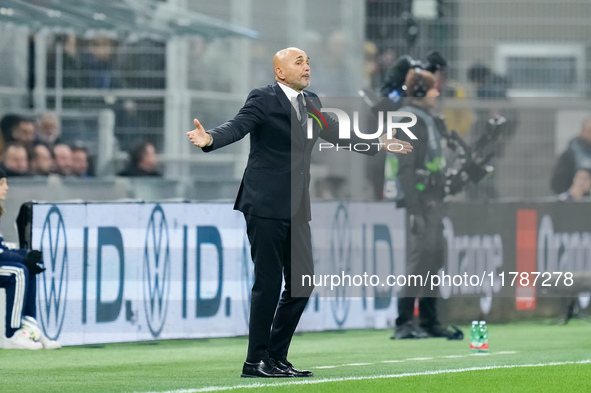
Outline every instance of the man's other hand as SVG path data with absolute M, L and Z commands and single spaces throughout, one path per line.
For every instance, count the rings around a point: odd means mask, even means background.
M 400 140 L 394 137 L 396 130 L 392 130 L 394 131 L 391 139 L 388 139 L 387 133 L 380 137 L 381 142 L 385 144 L 383 148 L 392 153 L 405 154 L 412 152 L 413 148 L 409 142 Z
M 187 132 L 187 134 L 194 145 L 200 147 L 204 147 L 209 145 L 212 139 L 211 135 L 207 133 L 204 128 L 197 119 L 194 119 L 195 129 L 191 131 Z

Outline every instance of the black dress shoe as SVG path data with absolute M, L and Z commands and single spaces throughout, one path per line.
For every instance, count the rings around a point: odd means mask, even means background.
M 441 337 L 446 338 L 449 340 L 463 340 L 464 336 L 462 331 L 455 326 L 451 327 L 455 330 L 448 330 L 447 328 L 437 324 L 438 325 L 426 326 L 422 329 L 431 337 L 437 338 Z
M 292 373 L 286 370 L 279 368 L 275 364 L 270 358 L 266 360 L 262 360 L 257 363 L 251 363 L 245 362 L 243 366 L 241 377 L 246 378 L 282 378 L 293 377 Z
M 284 370 L 290 373 L 294 377 L 312 377 L 314 376 L 312 372 L 308 370 L 299 370 L 294 367 L 290 362 L 285 359 L 281 360 L 273 359 L 276 365 L 279 369 Z
M 396 326 L 394 330 L 394 335 L 390 338 L 395 340 L 404 339 L 422 339 L 430 337 L 426 333 L 421 330 L 416 328 L 410 323 L 404 323 L 406 324 Z

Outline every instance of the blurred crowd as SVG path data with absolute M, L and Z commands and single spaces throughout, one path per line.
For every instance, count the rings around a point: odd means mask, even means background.
M 60 126 L 59 118 L 53 112 L 48 112 L 37 118 L 29 117 L 16 114 L 7 114 L 0 119 L 1 143 L 1 161 L 0 165 L 5 171 L 8 177 L 27 176 L 47 176 L 51 175 L 66 176 L 88 177 L 93 175 L 92 163 L 87 149 L 83 146 L 63 141 L 60 137 Z
M 562 201 L 591 201 L 591 117 L 582 122 L 580 134 L 569 142 L 567 149 L 561 154 L 557 161 L 549 182 L 552 193 Z M 508 99 L 511 82 L 507 77 L 495 73 L 492 68 L 481 62 L 476 62 L 468 68 L 465 79 L 470 83 L 466 86 L 448 76 L 448 67 L 441 67 L 435 73 L 435 86 L 444 100 L 446 97 L 455 98 L 474 97 L 484 99 Z M 454 130 L 473 144 L 485 131 L 488 119 L 499 114 L 507 118 L 507 128 L 501 140 L 495 144 L 493 150 L 495 155 L 491 163 L 495 167 L 502 160 L 508 145 L 512 140 L 517 130 L 518 120 L 517 109 L 506 108 L 502 110 L 494 109 L 490 110 L 446 109 L 440 111 L 449 130 Z M 381 52 L 373 42 L 366 41 L 364 47 L 364 89 L 375 92 L 382 89 L 393 66 L 399 57 L 393 48 L 384 48 Z M 495 172 L 476 186 L 470 186 L 467 190 L 468 199 L 497 199 L 499 195 Z M 382 188 L 380 173 L 375 182 L 377 198 L 380 199 Z M 376 173 L 376 168 L 370 168 L 368 174 Z M 379 95 L 387 95 L 382 90 Z
M 157 152 L 163 145 L 164 109 L 163 100 L 150 101 L 142 98 L 118 97 L 109 92 L 121 89 L 166 89 L 166 50 L 163 42 L 131 36 L 121 41 L 105 37 L 77 38 L 71 34 L 54 38 L 63 45 L 61 86 L 65 89 L 106 89 L 103 98 L 63 96 L 63 108 L 79 110 L 102 108 L 112 109 L 115 114 L 115 135 L 118 142 L 118 149 L 127 153 L 127 165 L 119 162 L 107 171 L 95 167 L 94 147 L 87 134 L 96 126 L 63 121 L 54 113 L 49 112 L 35 118 L 5 113 L 0 123 L 0 161 L 9 176 L 65 176 L 88 177 L 104 174 L 126 176 L 161 176 Z M 380 90 L 394 64 L 403 54 L 400 48 L 368 41 L 363 42 L 362 75 L 349 65 L 350 47 L 345 30 L 337 30 L 326 36 L 314 31 L 306 31 L 304 48 L 312 59 L 313 77 L 313 90 L 323 96 L 356 96 L 358 84 L 367 92 L 380 95 Z M 472 97 L 508 100 L 511 81 L 495 72 L 488 64 L 478 61 L 468 67 L 463 75 L 458 75 L 459 67 L 442 68 L 435 73 L 437 88 L 442 99 Z M 198 38 L 191 41 L 187 54 L 191 68 L 187 81 L 189 89 L 229 92 L 235 80 L 230 62 L 224 60 L 231 49 L 231 42 L 223 40 L 208 42 Z M 517 129 L 517 110 L 503 109 L 502 113 L 486 110 L 442 109 L 448 130 L 453 130 L 470 142 L 474 142 L 486 128 L 486 122 L 492 115 L 501 114 L 509 120 L 508 135 L 496 146 L 493 166 L 501 160 Z M 566 174 L 564 156 L 559 160 L 560 166 L 553 175 L 551 189 L 555 195 L 564 194 L 573 183 L 575 171 L 571 168 L 590 169 L 583 157 L 591 157 L 591 145 L 583 135 L 569 145 L 569 157 L 578 152 L 576 164 L 571 164 Z M 273 83 L 272 70 L 269 66 L 270 49 L 261 42 L 251 42 L 249 89 Z M 223 122 L 228 115 L 216 101 L 198 99 L 193 104 L 203 113 L 205 123 L 213 125 Z M 494 199 L 500 196 L 494 173 L 476 188 L 467 191 L 470 199 Z M 56 87 L 55 50 L 48 51 L 46 87 Z M 368 174 L 375 178 L 375 197 L 381 199 L 381 170 L 368 167 Z M 34 87 L 34 53 L 29 56 L 29 86 Z M 559 182 L 557 173 L 565 173 Z M 357 83 L 342 83 L 343 79 Z
M 67 176 L 83 178 L 95 176 L 94 158 L 89 154 L 89 149 L 79 142 L 63 140 L 60 131 L 60 120 L 54 112 L 48 112 L 39 117 L 30 117 L 17 114 L 6 114 L 0 120 L 0 168 L 5 171 L 8 177 L 41 176 L 49 176 L 53 175 L 63 177 Z M 154 145 L 149 142 L 143 141 L 130 149 L 128 162 L 126 168 L 115 173 L 120 176 L 160 176 L 158 158 Z

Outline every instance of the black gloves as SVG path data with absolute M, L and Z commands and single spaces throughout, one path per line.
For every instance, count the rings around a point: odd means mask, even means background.
M 422 215 L 412 214 L 414 215 L 410 215 L 410 225 L 411 233 L 415 235 L 420 235 L 424 233 L 426 224 L 424 219 Z
M 41 273 L 47 270 L 43 266 L 43 256 L 41 251 L 33 250 L 27 251 L 27 253 L 23 262 L 28 269 L 30 274 L 36 275 Z

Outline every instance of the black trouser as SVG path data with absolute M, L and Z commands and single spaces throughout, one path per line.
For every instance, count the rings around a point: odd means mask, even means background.
M 427 275 L 437 274 L 438 270 L 444 265 L 444 245 L 442 215 L 442 208 L 439 202 L 432 206 L 423 208 L 423 216 L 425 220 L 425 229 L 423 233 L 415 235 L 411 233 L 410 228 L 407 232 L 408 239 L 407 246 L 407 263 L 406 275 L 421 275 L 424 280 L 428 279 Z M 419 307 L 420 325 L 427 328 L 439 324 L 436 312 L 438 291 L 431 291 L 428 285 L 423 287 L 417 286 L 407 286 L 402 290 L 398 299 L 398 317 L 395 322 L 397 327 L 413 320 L 415 299 L 419 298 Z
M 254 282 L 252 290 L 249 329 L 249 343 L 246 361 L 252 363 L 271 357 L 278 359 L 286 359 L 292 337 L 307 303 L 312 287 L 307 291 L 298 290 L 298 296 L 307 295 L 303 297 L 292 297 L 292 279 L 296 282 L 301 282 L 301 274 L 313 274 L 313 265 L 310 227 L 307 218 L 302 214 L 298 214 L 290 220 L 268 219 L 245 214 L 248 238 L 251 244 L 251 253 L 254 264 Z M 281 286 L 283 277 L 285 281 L 285 286 L 280 298 Z
M 4 334 L 8 338 L 12 337 L 15 331 L 21 327 L 21 320 L 22 316 L 27 316 L 36 317 L 36 276 L 29 273 L 27 267 L 19 262 L 5 261 L 0 263 L 0 287 L 5 288 L 6 296 L 5 330 Z

